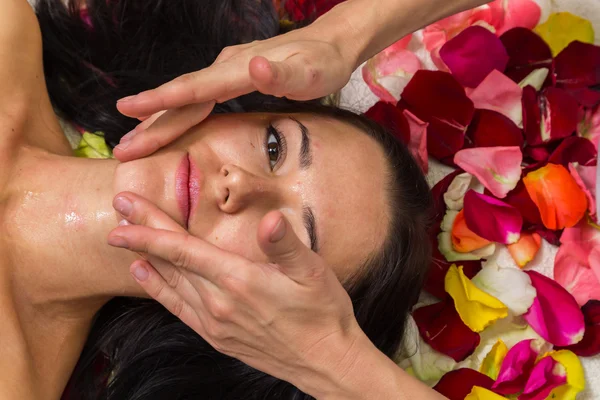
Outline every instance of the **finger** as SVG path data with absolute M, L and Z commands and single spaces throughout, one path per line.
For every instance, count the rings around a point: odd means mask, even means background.
M 191 127 L 197 124 L 206 118 L 210 113 L 214 106 L 214 102 L 208 102 L 209 103 L 194 104 L 168 111 L 156 117 L 156 120 L 150 119 L 141 123 L 134 131 L 135 133 L 128 137 L 126 141 L 122 140 L 120 144 L 113 149 L 113 153 L 118 160 L 124 162 L 143 157 L 151 154 L 170 143 L 182 135 Z
M 272 263 L 276 263 L 285 274 L 293 280 L 297 282 L 301 282 L 308 277 L 320 275 L 324 269 L 324 265 L 321 259 L 302 242 L 297 236 L 289 223 L 280 211 L 275 211 L 266 215 L 259 224 L 258 237 L 259 246 Z
M 118 110 L 126 116 L 135 117 L 149 115 L 159 111 L 182 107 L 189 104 L 209 102 L 214 100 L 220 102 L 254 91 L 249 78 L 247 65 L 241 59 L 240 62 L 224 62 L 216 64 L 202 70 L 183 75 L 154 89 L 120 100 L 117 104 Z
M 146 253 L 160 258 L 178 267 L 194 273 L 218 285 L 221 277 L 230 275 L 237 269 L 249 269 L 249 261 L 242 257 L 220 249 L 200 239 L 185 233 L 160 230 L 138 225 L 131 225 L 127 226 L 119 226 L 110 233 L 108 239 L 108 244 L 117 247 L 126 248 L 132 251 Z
M 113 206 L 120 215 L 130 223 L 137 225 L 142 225 L 157 229 L 161 229 L 185 233 L 183 226 L 175 221 L 157 206 L 141 196 L 130 192 L 123 192 L 114 197 Z
M 136 130 L 142 131 L 148 128 L 161 116 L 168 111 L 164 110 L 163 110 L 143 119 L 141 119 L 141 123 L 136 127 Z M 123 139 L 121 139 L 121 142 L 123 142 Z
M 194 323 L 198 316 L 194 310 L 186 300 L 181 296 L 176 287 L 170 286 L 151 264 L 143 260 L 138 260 L 133 263 L 130 268 L 130 272 L 136 281 L 150 297 L 162 304 L 166 309 L 179 318 L 185 323 L 189 325 Z M 200 311 L 201 309 L 196 303 L 194 307 Z
M 263 57 L 256 56 L 250 61 L 249 68 L 250 77 L 253 85 L 260 92 L 281 97 L 284 96 L 291 99 L 302 100 L 308 100 L 323 96 L 322 89 L 319 84 L 321 75 L 317 69 L 307 61 L 305 57 L 299 55 L 295 55 L 283 61 L 270 61 Z

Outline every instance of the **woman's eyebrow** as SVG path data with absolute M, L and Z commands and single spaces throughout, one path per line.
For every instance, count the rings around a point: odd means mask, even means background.
M 316 220 L 313 212 L 311 207 L 305 205 L 303 208 L 303 220 L 309 237 L 311 250 L 317 253 L 318 251 L 318 238 L 316 232 L 317 232 L 316 225 Z
M 302 170 L 308 169 L 312 164 L 312 150 L 311 146 L 310 133 L 307 127 L 295 118 L 291 117 L 290 119 L 295 122 L 298 126 L 302 135 L 301 144 L 299 151 L 299 165 Z

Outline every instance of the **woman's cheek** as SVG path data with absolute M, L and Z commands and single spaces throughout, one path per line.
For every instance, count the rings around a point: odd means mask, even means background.
M 210 234 L 203 238 L 204 240 L 222 249 L 242 256 L 252 261 L 261 262 L 269 261 L 260 248 L 257 241 L 257 236 L 258 222 L 252 221 L 245 221 L 241 218 L 237 218 L 234 216 L 225 221 L 221 221 Z

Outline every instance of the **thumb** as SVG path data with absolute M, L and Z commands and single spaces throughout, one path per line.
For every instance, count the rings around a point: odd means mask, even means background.
M 288 220 L 278 211 L 274 211 L 269 213 L 264 217 L 259 225 L 258 236 L 259 245 L 270 261 L 278 265 L 283 273 L 284 273 L 293 280 L 297 282 L 305 281 L 307 277 L 313 277 L 321 275 L 325 268 L 323 260 L 306 246 L 297 236 Z
M 309 100 L 320 97 L 321 86 L 317 85 L 319 76 L 317 69 L 310 65 L 304 57 L 297 55 L 280 62 L 274 61 L 270 61 L 263 57 L 254 57 L 250 62 L 249 71 L 252 82 L 255 88 L 262 93 L 281 97 L 285 96 L 291 99 L 300 100 Z

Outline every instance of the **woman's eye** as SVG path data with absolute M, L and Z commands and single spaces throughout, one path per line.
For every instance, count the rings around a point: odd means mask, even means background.
M 267 128 L 266 143 L 265 142 L 270 169 L 274 170 L 277 165 L 281 163 L 285 155 L 286 147 L 286 143 L 284 137 L 274 126 L 271 125 Z

